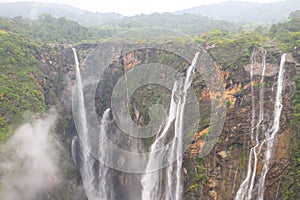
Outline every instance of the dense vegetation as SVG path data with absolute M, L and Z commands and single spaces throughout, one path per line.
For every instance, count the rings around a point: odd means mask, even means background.
M 298 10 L 299 11 L 292 12 L 289 17 L 289 21 L 288 21 L 284 23 L 280 23 L 272 26 L 270 30 L 270 34 L 271 38 L 279 42 L 282 49 L 286 51 L 287 50 L 293 49 L 295 47 L 299 46 L 300 42 L 300 17 L 299 15 L 300 11 Z
M 234 69 L 243 64 L 248 64 L 251 52 L 254 47 L 262 47 L 267 50 L 278 51 L 282 51 L 286 52 L 291 51 L 296 47 L 300 46 L 300 11 L 295 11 L 290 14 L 289 20 L 285 22 L 272 25 L 269 30 L 268 27 L 258 26 L 252 31 L 247 31 L 240 29 L 239 31 L 231 32 L 224 30 L 215 30 L 207 32 L 197 37 L 197 41 L 205 46 L 209 48 L 210 53 L 224 68 L 229 69 Z M 268 56 L 269 61 L 273 60 L 272 55 Z
M 0 30 L 0 65 L 1 69 L 0 80 L 0 141 L 8 139 L 9 133 L 9 125 L 13 125 L 19 123 L 26 111 L 39 112 L 44 110 L 43 93 L 41 86 L 42 85 L 39 71 L 38 70 L 38 63 L 35 58 L 37 47 L 33 45 L 26 39 L 19 35 Z
M 153 27 L 157 27 L 170 29 L 180 31 L 189 34 L 193 34 L 198 35 L 214 29 L 222 29 L 232 31 L 236 29 L 236 25 L 232 23 L 226 21 L 220 20 L 215 20 L 205 17 L 196 15 L 188 14 L 180 15 L 176 15 L 169 13 L 164 13 L 162 14 L 156 13 L 149 15 L 139 15 L 132 17 L 128 17 L 121 20 L 116 24 L 122 28 L 134 28 Z
M 206 17 L 188 14 L 180 16 L 166 13 L 162 14 L 155 13 L 150 15 L 141 15 L 122 19 L 118 22 L 99 26 L 97 27 L 85 27 L 74 21 L 69 20 L 63 17 L 59 18 L 55 18 L 50 15 L 42 15 L 36 20 L 23 19 L 22 17 L 6 18 L 0 18 L 0 29 L 19 33 L 37 42 L 72 43 L 97 41 L 117 34 L 126 31 L 142 28 L 155 27 L 169 29 L 188 34 L 198 35 L 214 29 L 222 29 L 230 31 L 235 30 L 236 26 L 232 23 L 219 20 L 213 20 Z
M 33 20 L 33 21 L 26 19 L 21 18 L 23 17 L 7 18 L 0 18 L 0 29 L 20 34 L 27 37 L 36 42 L 41 43 L 39 42 L 56 43 L 72 43 L 79 42 L 90 39 L 96 39 L 95 37 L 96 33 L 93 33 L 92 30 L 81 26 L 76 22 L 68 20 L 65 18 L 55 18 L 49 15 L 41 15 L 38 20 Z
M 254 32 L 246 31 L 242 31 L 231 33 L 227 31 L 220 30 L 216 30 L 203 34 L 197 38 L 197 41 L 208 47 L 210 53 L 213 58 L 221 64 L 223 68 L 233 70 L 244 64 L 248 64 L 251 53 L 254 47 L 264 46 L 265 47 L 270 47 L 270 38 L 266 36 L 262 35 L 255 31 Z

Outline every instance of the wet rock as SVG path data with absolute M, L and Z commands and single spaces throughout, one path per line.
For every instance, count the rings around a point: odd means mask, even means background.
M 278 65 L 271 63 L 266 63 L 265 76 L 270 77 L 274 76 L 277 72 L 278 74 L 279 67 Z M 262 64 L 260 63 L 254 63 L 253 66 L 253 75 L 260 75 L 262 71 Z M 244 69 L 248 72 L 250 73 L 251 71 L 251 64 L 244 66 Z

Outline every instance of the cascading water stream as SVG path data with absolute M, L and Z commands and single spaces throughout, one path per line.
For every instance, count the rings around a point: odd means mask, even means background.
M 253 78 L 253 69 L 255 61 L 255 49 L 252 53 L 251 58 L 251 64 L 250 75 L 251 89 L 251 93 L 252 109 L 251 126 L 251 140 L 254 140 L 254 131 L 255 115 L 255 102 L 254 95 Z
M 88 199 L 95 199 L 97 191 L 96 192 L 95 181 L 95 177 L 93 171 L 94 160 L 92 158 L 89 154 L 90 146 L 89 148 L 88 126 L 87 127 L 86 113 L 84 100 L 83 87 L 79 65 L 77 54 L 75 48 L 72 48 L 74 56 L 76 68 L 76 83 L 77 88 L 76 88 L 78 103 L 78 115 L 79 123 L 76 130 L 81 132 L 81 136 L 79 141 L 81 153 L 81 164 L 80 171 L 82 176 L 84 188 L 86 192 Z
M 276 141 L 275 138 L 280 128 L 280 119 L 282 107 L 282 95 L 284 80 L 284 75 L 285 69 L 284 69 L 286 57 L 286 54 L 283 54 L 281 58 L 280 68 L 279 71 L 277 85 L 276 97 L 274 109 L 274 117 L 272 127 L 265 134 L 265 141 L 267 144 L 267 148 L 265 152 L 262 172 L 259 180 L 258 189 L 258 200 L 263 200 L 264 194 L 264 190 L 266 175 L 269 169 L 269 167 L 271 160 L 274 145 Z
M 177 90 L 177 80 L 174 84 L 171 97 L 171 101 L 169 110 L 169 114 L 167 118 L 165 126 L 161 133 L 162 134 L 157 133 L 156 139 L 150 148 L 151 155 L 148 161 L 148 163 L 146 169 L 147 170 L 149 169 L 151 165 L 155 164 L 157 165 L 161 164 L 162 160 L 164 157 L 165 152 L 155 152 L 157 148 L 158 150 L 163 144 L 164 146 L 165 136 L 176 116 L 177 105 L 175 102 L 175 93 Z M 160 191 L 160 185 L 159 183 L 161 178 L 161 174 L 160 171 L 157 171 L 149 173 L 145 173 L 142 178 L 142 184 L 143 188 L 142 195 L 142 199 L 145 200 L 160 199 L 161 192 Z M 160 128 L 159 133 L 161 130 Z
M 256 129 L 255 140 L 255 145 L 253 148 L 253 159 L 254 157 L 253 171 L 252 173 L 250 185 L 248 187 L 248 194 L 247 199 L 251 199 L 252 197 L 252 193 L 254 186 L 257 168 L 258 156 L 259 152 L 260 154 L 261 147 L 263 143 L 260 143 L 259 139 L 260 131 L 260 126 L 263 125 L 264 115 L 264 95 L 265 91 L 264 86 L 264 81 L 266 66 L 266 54 L 267 54 L 266 50 L 262 49 L 261 48 L 262 56 L 262 70 L 259 91 L 259 117 L 258 122 L 255 127 Z M 254 127 L 252 127 L 252 133 L 254 128 Z
M 162 183 L 161 185 L 162 174 L 161 170 L 149 173 L 145 173 L 142 178 L 142 187 L 143 185 L 142 198 L 144 200 L 157 200 L 161 199 L 172 200 L 180 200 L 182 192 L 181 177 L 182 159 L 181 157 L 183 149 L 183 122 L 184 112 L 186 101 L 187 92 L 191 85 L 193 80 L 194 69 L 196 64 L 199 53 L 196 53 L 191 65 L 187 70 L 186 78 L 185 78 L 184 82 L 181 80 L 175 81 L 174 86 L 172 92 L 169 114 L 166 120 L 165 126 L 161 132 L 162 133 L 158 133 L 156 139 L 150 148 L 151 154 L 147 165 L 146 170 L 154 164 L 161 164 L 163 160 L 161 159 L 167 158 L 170 164 L 169 166 L 165 168 L 166 182 L 164 186 L 164 190 L 161 191 Z M 174 126 L 175 126 L 174 136 L 172 140 L 172 144 L 167 152 L 167 157 L 165 152 L 156 152 L 156 149 L 158 149 L 164 145 L 166 135 L 173 121 L 175 120 Z M 162 191 L 166 193 L 164 198 L 161 197 Z M 173 163 L 171 162 L 177 160 Z
M 99 155 L 99 160 L 101 161 L 103 161 L 108 158 L 107 157 L 108 153 L 107 152 L 107 146 L 104 139 L 106 133 L 108 129 L 108 125 L 110 117 L 110 108 L 106 109 L 103 115 L 100 126 L 99 141 L 98 151 Z M 108 182 L 107 178 L 108 172 L 108 168 L 105 166 L 100 162 L 99 163 L 99 173 L 98 177 L 99 181 L 99 195 L 99 199 L 104 200 L 105 200 L 109 199 L 108 188 L 107 189 Z
M 77 140 L 77 136 L 76 136 L 72 138 L 71 143 L 71 152 L 72 158 L 75 164 L 76 165 L 77 165 L 76 152 L 76 145 L 78 138 Z
M 263 56 L 262 59 L 262 69 L 260 85 L 259 98 L 259 118 L 257 123 L 255 127 L 251 126 L 251 139 L 255 138 L 255 146 L 251 148 L 250 153 L 248 164 L 247 175 L 245 179 L 242 183 L 236 195 L 235 200 L 251 200 L 253 192 L 257 168 L 258 161 L 258 157 L 257 157 L 260 152 L 263 145 L 267 142 L 267 149 L 265 152 L 264 162 L 264 166 L 259 180 L 258 187 L 258 199 L 263 200 L 264 190 L 264 183 L 265 179 L 269 166 L 273 147 L 274 143 L 274 138 L 279 129 L 279 124 L 281 111 L 282 93 L 282 89 L 284 74 L 284 70 L 285 54 L 282 56 L 277 84 L 276 102 L 275 103 L 273 124 L 271 128 L 265 132 L 265 139 L 261 142 L 259 141 L 260 127 L 264 119 L 264 78 L 266 66 L 265 57 L 266 59 L 266 51 L 262 49 Z M 252 106 L 254 106 L 254 101 L 253 94 L 254 96 L 253 82 L 253 66 L 254 60 L 252 55 L 251 74 L 251 88 L 252 102 Z M 251 125 L 254 125 L 255 111 L 252 107 L 252 120 Z M 256 129 L 255 136 L 254 133 L 254 129 Z M 254 158 L 254 163 L 252 163 Z
M 182 188 L 181 179 L 182 158 L 183 142 L 184 130 L 183 132 L 184 123 L 183 125 L 184 112 L 186 101 L 187 93 L 192 83 L 195 66 L 196 63 L 198 58 L 199 52 L 195 54 L 195 55 L 191 65 L 189 68 L 188 68 L 181 95 L 179 92 L 179 94 L 181 98 L 178 99 L 178 109 L 176 114 L 175 127 L 175 135 L 172 147 L 170 151 L 173 156 L 169 157 L 167 157 L 171 160 L 169 161 L 176 160 L 176 176 L 175 180 L 173 179 L 173 175 L 174 165 L 169 165 L 167 169 L 167 172 L 169 189 L 173 188 L 171 182 L 175 181 L 176 183 L 175 191 L 173 193 L 172 191 L 166 194 L 169 194 L 166 199 L 178 200 L 181 199 Z M 172 195 L 175 194 L 175 197 Z
M 260 104 L 259 113 L 259 119 L 257 124 L 255 126 L 255 108 L 253 80 L 253 69 L 255 61 L 255 53 L 256 51 L 254 50 L 251 57 L 251 70 L 250 74 L 251 86 L 251 90 L 252 110 L 251 127 L 250 131 L 251 135 L 251 141 L 255 140 L 255 144 L 250 150 L 248 163 L 247 174 L 238 191 L 235 199 L 238 200 L 251 199 L 252 191 L 253 189 L 256 172 L 257 166 L 257 153 L 258 155 L 257 149 L 260 145 L 259 138 L 259 127 L 263 120 L 264 110 L 263 112 L 264 98 L 264 78 L 266 66 L 265 59 L 266 55 L 266 51 L 263 49 L 261 49 L 263 55 L 262 58 L 262 68 L 259 93 L 260 94 L 259 99 L 259 106 Z M 256 130 L 254 135 L 254 132 L 255 128 Z M 254 158 L 254 162 L 253 164 L 253 160 Z
M 75 48 L 72 48 L 74 55 L 76 67 L 76 78 L 77 84 L 76 91 L 78 103 L 78 123 L 76 127 L 81 136 L 79 141 L 81 154 L 81 162 L 80 171 L 82 178 L 85 191 L 88 199 L 93 200 L 108 200 L 107 182 L 107 178 L 106 176 L 108 171 L 107 167 L 100 163 L 99 164 L 99 173 L 95 173 L 94 165 L 97 162 L 90 152 L 92 148 L 91 145 L 91 141 L 89 141 L 88 128 L 88 124 L 86 118 L 86 113 L 84 100 L 83 85 L 77 56 Z M 106 159 L 107 154 L 106 151 L 107 149 L 103 139 L 108 128 L 109 116 L 110 109 L 109 108 L 105 110 L 101 121 L 99 137 L 98 154 L 99 157 L 98 160 L 102 161 Z M 78 139 L 73 138 L 72 143 L 72 154 L 76 153 L 76 140 Z M 73 160 L 77 156 L 73 155 Z M 98 176 L 95 175 L 98 174 Z
M 237 168 L 235 172 L 233 183 L 231 195 L 232 194 L 233 196 L 235 188 L 236 184 L 236 181 L 239 169 Z

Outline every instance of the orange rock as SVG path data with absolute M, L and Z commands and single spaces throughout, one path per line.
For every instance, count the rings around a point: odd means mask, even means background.
M 195 134 L 194 139 L 195 142 L 194 143 L 190 145 L 189 150 L 190 159 L 191 158 L 195 158 L 198 154 L 202 148 L 205 142 L 203 141 L 205 140 L 201 138 L 206 134 L 207 134 L 209 129 L 207 128 Z
M 141 61 L 136 58 L 135 59 L 134 53 L 131 53 L 127 54 L 124 58 L 124 68 L 126 71 L 129 70 L 135 66 L 141 63 Z

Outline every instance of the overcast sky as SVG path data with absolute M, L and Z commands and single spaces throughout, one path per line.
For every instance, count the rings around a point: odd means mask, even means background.
M 66 4 L 83 9 L 95 12 L 95 11 L 100 12 L 114 12 L 119 13 L 123 15 L 130 16 L 142 13 L 149 14 L 155 12 L 171 12 L 184 9 L 201 5 L 205 5 L 210 4 L 217 3 L 225 1 L 231 1 L 229 0 L 41 0 L 38 2 L 48 2 L 53 3 Z M 265 3 L 269 3 L 279 1 L 284 1 L 282 0 L 238 0 L 241 1 L 256 2 Z M 1 2 L 27 1 L 25 0 L 0 0 Z

